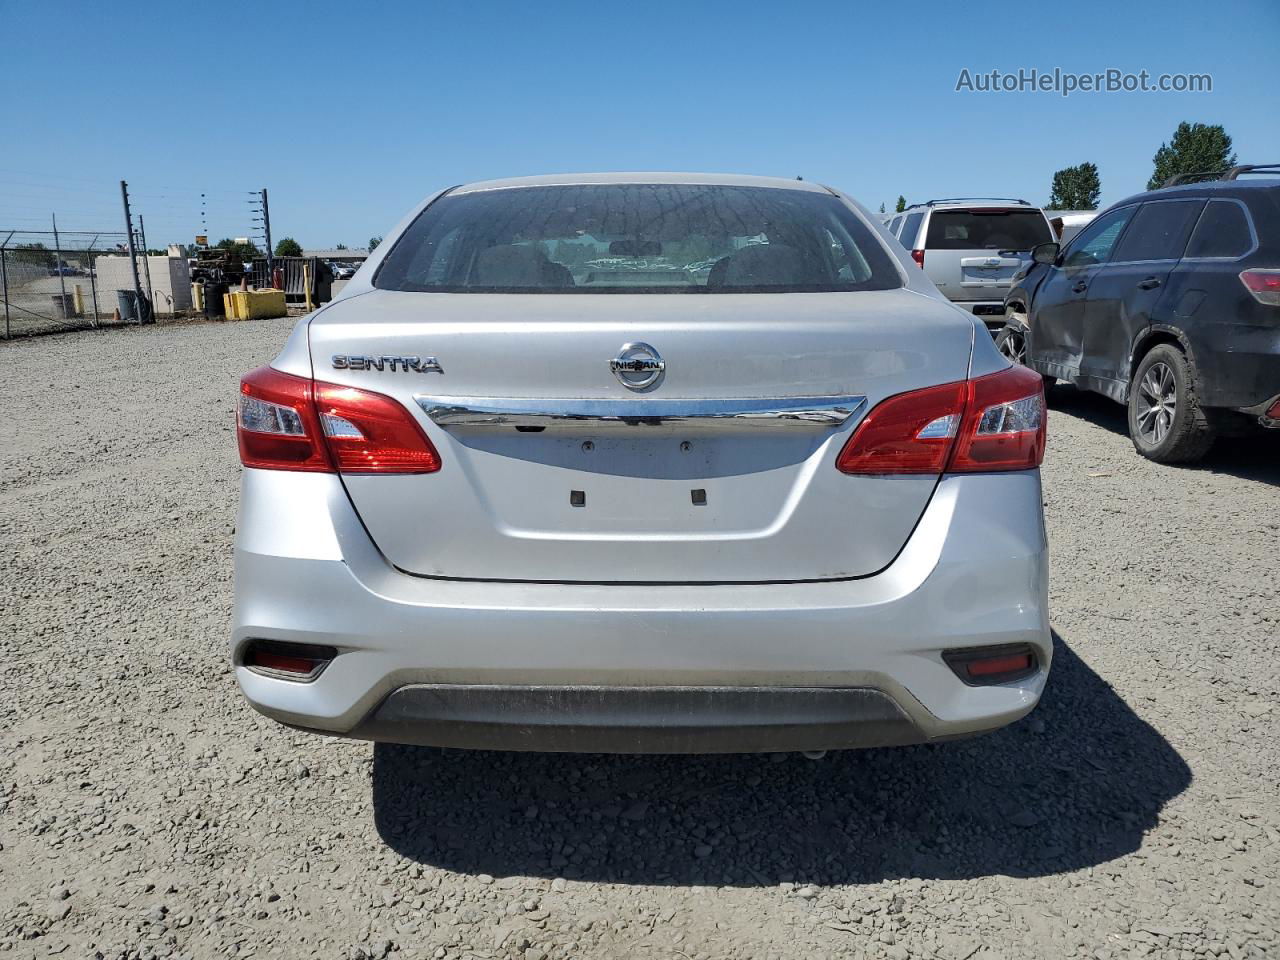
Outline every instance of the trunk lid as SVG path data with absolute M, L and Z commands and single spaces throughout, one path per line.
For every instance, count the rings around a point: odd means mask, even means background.
M 932 255 L 943 257 L 958 255 L 960 274 L 959 290 L 952 298 L 957 300 L 990 299 L 1002 299 L 1011 287 L 1012 278 L 1031 258 L 1014 255 L 1002 254 L 991 251 L 938 251 Z
M 873 574 L 892 561 L 909 536 L 937 484 L 931 476 L 854 477 L 836 471 L 833 460 L 863 415 L 886 396 L 967 376 L 974 326 L 955 308 L 907 290 L 842 293 L 671 295 L 442 294 L 377 290 L 339 302 L 317 315 L 308 328 L 315 378 L 391 395 L 412 412 L 443 458 L 439 473 L 396 476 L 344 475 L 343 482 L 368 532 L 392 565 L 412 574 L 463 579 L 571 582 L 758 582 L 847 578 Z M 660 354 L 665 366 L 654 385 L 638 391 L 622 384 L 651 375 L 653 363 L 624 362 L 621 377 L 609 365 L 625 345 L 640 342 Z M 417 364 L 353 362 L 357 358 L 419 358 Z M 625 362 L 648 356 L 634 348 Z

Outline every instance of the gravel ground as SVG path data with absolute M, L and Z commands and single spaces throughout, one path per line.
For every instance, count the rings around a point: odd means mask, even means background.
M 327 958 L 796 957 L 1259 957 L 1280 955 L 1280 676 L 1276 557 L 1280 519 L 1280 437 L 1220 447 L 1202 469 L 1164 469 L 1137 458 L 1124 434 L 1121 408 L 1064 388 L 1055 399 L 1045 473 L 1057 658 L 1044 704 L 1023 722 L 986 738 L 937 746 L 828 755 L 674 758 L 465 753 L 344 742 L 285 730 L 242 703 L 225 659 L 237 475 L 232 416 L 235 378 L 277 351 L 290 320 L 85 333 L 2 345 L 4 414 L 0 442 L 0 955 L 17 957 L 314 956 Z

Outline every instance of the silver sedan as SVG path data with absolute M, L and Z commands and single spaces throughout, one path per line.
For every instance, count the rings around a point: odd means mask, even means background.
M 333 303 L 300 321 L 279 357 L 242 378 L 237 432 L 243 469 L 231 655 L 241 687 L 252 706 L 283 723 L 358 738 L 475 748 L 639 752 L 714 752 L 808 750 L 914 743 L 992 730 L 1023 716 L 1038 702 L 1051 660 L 1040 470 L 1046 435 L 1041 377 L 1006 362 L 975 319 L 945 300 L 872 215 L 836 190 L 808 182 L 732 176 L 610 173 L 474 183 L 432 195 L 386 238 Z

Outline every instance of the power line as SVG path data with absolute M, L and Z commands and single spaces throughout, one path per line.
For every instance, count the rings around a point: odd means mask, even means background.
M 62 191 L 91 188 L 107 190 L 112 182 L 109 177 L 97 180 L 73 177 L 55 177 L 28 171 L 0 170 L 0 183 L 6 182 L 33 187 L 39 189 L 53 189 Z M 190 195 L 199 192 L 188 183 L 181 184 L 165 182 L 147 181 L 147 189 Z M 228 198 L 242 198 L 244 191 L 228 188 L 206 189 L 203 192 Z M 85 187 L 69 188 L 67 184 L 83 184 Z M 27 180 L 9 178 L 9 174 L 15 174 L 20 178 L 31 178 Z M 131 190 L 131 196 L 141 195 Z

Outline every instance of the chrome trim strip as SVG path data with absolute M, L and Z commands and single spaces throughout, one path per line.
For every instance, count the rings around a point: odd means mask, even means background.
M 527 400 L 483 397 L 448 397 L 417 395 L 413 397 L 435 424 L 442 427 L 526 426 L 537 427 L 571 423 L 630 426 L 713 421 L 730 421 L 755 427 L 838 428 L 864 407 L 866 396 L 839 396 L 764 398 L 702 399 L 639 398 L 597 399 L 540 398 Z

